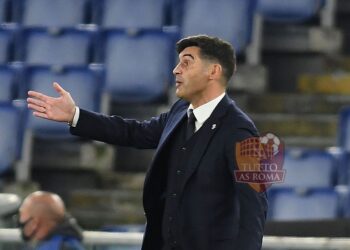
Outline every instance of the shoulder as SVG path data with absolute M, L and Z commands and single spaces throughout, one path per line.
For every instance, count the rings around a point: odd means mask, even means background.
M 228 127 L 232 130 L 239 131 L 245 131 L 252 135 L 253 136 L 258 136 L 258 131 L 253 121 L 249 116 L 249 115 L 242 110 L 231 98 L 227 97 L 226 101 L 228 106 L 227 111 L 225 118 L 225 122 Z

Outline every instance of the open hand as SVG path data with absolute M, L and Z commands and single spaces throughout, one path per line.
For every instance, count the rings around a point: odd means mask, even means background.
M 58 83 L 54 82 L 53 86 L 60 96 L 58 98 L 45 95 L 39 92 L 33 91 L 29 91 L 27 100 L 28 106 L 33 112 L 33 116 L 44 118 L 50 120 L 64 122 L 72 122 L 75 112 L 75 103 L 70 94 L 70 93 L 63 89 Z

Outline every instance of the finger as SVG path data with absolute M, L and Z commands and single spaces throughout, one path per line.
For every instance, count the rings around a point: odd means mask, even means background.
M 44 107 L 32 104 L 28 104 L 28 108 L 34 111 L 43 113 L 44 111 L 45 113 L 46 109 Z
M 47 108 L 46 107 L 48 106 L 47 103 L 42 101 L 38 99 L 32 98 L 27 98 L 27 103 L 29 103 L 33 104 L 43 107 Z
M 39 112 L 33 112 L 33 114 L 34 116 L 46 119 L 49 119 L 47 115 L 47 114 Z
M 50 98 L 50 97 L 39 92 L 33 91 L 28 91 L 28 96 L 33 97 L 37 99 L 39 99 L 45 102 L 46 101 Z
M 56 81 L 55 83 L 54 81 L 53 86 L 57 93 L 58 92 L 61 96 L 65 94 L 66 92 Z

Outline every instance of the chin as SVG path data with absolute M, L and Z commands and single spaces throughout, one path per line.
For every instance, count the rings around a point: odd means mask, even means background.
M 190 101 L 189 100 L 188 96 L 184 93 L 182 93 L 184 92 L 178 89 L 177 88 L 175 93 L 177 97 L 186 101 Z
M 180 90 L 178 89 L 177 88 L 175 93 L 178 98 L 182 98 L 183 96 Z

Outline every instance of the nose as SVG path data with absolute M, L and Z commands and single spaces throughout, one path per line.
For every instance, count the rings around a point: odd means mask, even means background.
M 180 64 L 177 64 L 173 70 L 173 74 L 175 75 L 180 74 L 180 66 L 179 68 Z

